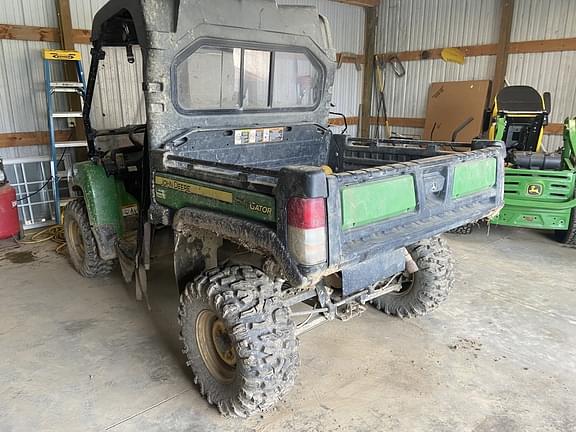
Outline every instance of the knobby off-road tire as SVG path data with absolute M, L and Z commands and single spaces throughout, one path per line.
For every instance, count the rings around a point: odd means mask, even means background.
M 293 386 L 299 361 L 298 348 L 294 324 L 290 318 L 289 310 L 277 297 L 282 282 L 274 282 L 261 271 L 249 266 L 232 266 L 207 272 L 187 285 L 180 298 L 179 316 L 183 349 L 201 392 L 210 404 L 216 405 L 222 414 L 243 417 L 267 410 L 283 397 Z
M 468 235 L 472 233 L 474 226 L 475 225 L 471 223 L 456 228 L 448 231 L 449 233 L 463 235 Z
M 451 251 L 443 237 L 434 237 L 415 244 L 407 248 L 417 265 L 419 270 L 408 277 L 403 283 L 400 291 L 387 294 L 374 300 L 373 304 L 380 310 L 387 314 L 404 318 L 409 318 L 415 316 L 421 316 L 435 309 L 446 300 L 454 284 L 454 263 Z
M 101 277 L 110 273 L 113 269 L 114 261 L 100 258 L 97 247 L 96 241 L 92 232 L 87 212 L 84 203 L 83 199 L 77 199 L 68 203 L 65 208 L 64 215 L 64 232 L 70 259 L 74 268 L 84 277 L 91 278 Z
M 572 247 L 576 247 L 576 209 L 572 209 L 568 230 L 559 231 L 559 230 L 555 232 L 556 239 L 560 242 Z

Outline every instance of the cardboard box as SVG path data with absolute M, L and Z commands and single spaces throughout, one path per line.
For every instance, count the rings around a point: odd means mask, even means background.
M 429 91 L 426 118 L 423 139 L 438 141 L 451 141 L 454 131 L 469 121 L 467 125 L 457 134 L 456 141 L 469 142 L 481 134 L 485 110 L 490 104 L 489 98 L 491 87 L 491 80 L 479 80 L 477 81 L 459 81 L 431 83 Z

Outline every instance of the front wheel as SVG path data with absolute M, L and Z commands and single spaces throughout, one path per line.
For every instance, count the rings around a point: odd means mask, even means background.
M 207 272 L 188 284 L 181 296 L 179 314 L 183 349 L 201 392 L 210 404 L 216 405 L 222 414 L 244 417 L 269 409 L 290 390 L 294 383 L 299 359 L 294 324 L 290 318 L 290 313 L 277 296 L 281 285 L 273 281 L 261 271 L 249 266 L 232 266 Z
M 92 278 L 105 276 L 111 272 L 113 268 L 113 261 L 100 258 L 95 238 L 92 232 L 86 208 L 82 199 L 75 199 L 66 205 L 64 213 L 64 233 L 70 259 L 74 268 L 84 277 Z
M 572 209 L 570 220 L 568 227 L 568 230 L 561 230 L 563 231 L 558 230 L 555 232 L 556 238 L 559 242 L 563 243 L 570 246 L 576 247 L 576 209 Z
M 387 314 L 405 318 L 424 315 L 435 309 L 446 300 L 454 284 L 454 264 L 452 253 L 444 239 L 440 237 L 434 237 L 417 243 L 407 248 L 418 267 L 418 271 L 411 274 L 403 274 L 401 278 L 401 286 L 399 290 L 382 296 L 372 301 L 376 308 Z

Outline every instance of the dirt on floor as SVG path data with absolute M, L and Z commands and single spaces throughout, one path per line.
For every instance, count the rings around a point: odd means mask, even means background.
M 0 432 L 51 431 L 260 431 L 472 431 L 477 432 L 576 431 L 576 250 L 563 247 L 542 232 L 492 227 L 489 237 L 483 228 L 468 236 L 448 235 L 457 263 L 457 283 L 451 297 L 438 311 L 422 319 L 396 320 L 370 308 L 354 321 L 330 323 L 302 336 L 300 348 L 302 364 L 295 388 L 274 411 L 246 420 L 223 418 L 200 396 L 182 356 L 177 335 L 176 296 L 170 260 L 156 262 L 149 287 L 152 312 L 134 299 L 134 287 L 124 285 L 119 272 L 100 280 L 82 279 L 48 242 L 35 248 L 28 246 L 0 253 Z

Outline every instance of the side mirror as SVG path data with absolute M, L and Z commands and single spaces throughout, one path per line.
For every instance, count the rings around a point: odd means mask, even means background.
M 547 114 L 548 112 L 548 115 L 551 111 L 551 96 L 550 92 L 546 92 L 544 94 L 543 92 L 544 107 Z

